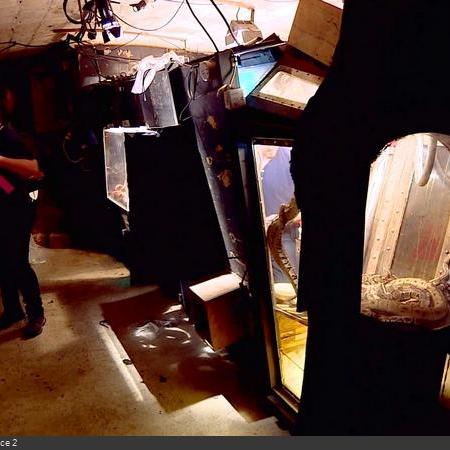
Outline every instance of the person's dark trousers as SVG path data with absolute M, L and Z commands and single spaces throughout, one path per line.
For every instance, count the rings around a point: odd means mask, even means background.
M 26 195 L 9 199 L 0 203 L 0 285 L 5 315 L 18 316 L 23 315 L 19 294 L 21 294 L 28 318 L 30 319 L 42 316 L 44 312 L 38 281 L 36 275 L 29 262 L 29 244 L 34 216 L 34 206 L 30 198 Z

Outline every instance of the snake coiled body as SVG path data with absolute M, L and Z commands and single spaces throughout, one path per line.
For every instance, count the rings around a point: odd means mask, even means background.
M 443 271 L 441 276 L 429 281 L 419 278 L 398 278 L 392 275 L 363 275 L 362 280 L 361 310 L 362 314 L 375 318 L 379 321 L 412 324 L 429 328 L 437 328 L 449 321 L 450 311 L 449 265 L 450 261 L 450 256 L 444 263 Z M 291 264 L 282 246 L 283 231 L 300 212 L 293 197 L 289 204 L 281 206 L 277 217 L 272 221 L 267 230 L 267 241 L 271 255 L 279 266 L 288 277 L 294 289 L 298 290 L 298 276 L 295 269 Z
M 293 220 L 298 216 L 299 210 L 296 203 L 295 198 L 292 198 L 288 205 L 281 205 L 280 209 L 275 219 L 270 224 L 267 230 L 266 236 L 267 242 L 271 255 L 282 271 L 283 271 L 290 281 L 296 291 L 298 287 L 298 275 L 295 269 L 290 262 L 283 248 L 282 241 L 283 233 L 286 227 L 290 225 Z
M 438 328 L 447 322 L 450 310 L 449 306 L 450 294 L 448 282 L 449 274 L 449 258 L 444 262 L 443 274 L 439 277 L 429 281 L 418 278 L 397 278 L 391 275 L 382 276 L 378 275 L 364 275 L 362 281 L 362 293 L 361 310 L 363 314 L 373 317 L 384 322 L 392 322 L 412 324 L 429 328 Z

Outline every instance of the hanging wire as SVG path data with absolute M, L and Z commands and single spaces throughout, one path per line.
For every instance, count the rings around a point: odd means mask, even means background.
M 70 15 L 67 10 L 67 8 L 68 0 L 63 0 L 63 11 L 68 21 L 74 24 L 80 25 L 81 23 L 82 25 L 82 20 L 80 19 L 75 19 L 72 17 Z M 80 12 L 81 14 L 81 11 Z
M 140 31 L 151 32 L 157 31 L 162 29 L 169 25 L 176 17 L 180 11 L 185 1 L 186 0 L 182 0 L 172 16 L 162 25 L 158 27 L 154 28 L 145 28 L 139 27 L 129 23 L 115 13 L 114 14 L 120 21 L 132 28 L 136 29 Z
M 187 5 L 191 12 L 194 17 L 201 27 L 212 43 L 217 53 L 218 51 L 219 53 L 219 49 L 215 42 L 205 27 L 197 16 L 192 8 L 190 3 L 189 0 L 185 0 Z
M 67 146 L 67 142 L 71 140 L 71 138 L 70 138 L 66 135 L 67 136 L 63 139 L 62 146 L 63 153 L 68 162 L 72 164 L 79 164 L 85 160 L 86 158 L 85 156 L 81 156 L 75 159 L 70 156 Z
M 103 82 L 102 81 L 102 77 L 104 79 L 107 79 L 101 73 L 100 67 L 99 64 L 98 59 L 94 57 L 95 58 L 90 58 L 90 60 L 97 74 L 99 83 Z
M 218 12 L 222 18 L 226 25 L 233 39 L 238 46 L 241 45 L 238 41 L 227 20 L 223 13 L 214 0 L 210 0 L 210 1 Z
M 110 49 L 112 51 L 118 50 L 119 49 L 130 44 L 140 37 L 142 34 L 143 33 L 138 33 L 140 34 L 137 34 L 130 40 L 124 43 Z
M 246 268 L 241 278 L 241 280 L 239 284 L 240 288 L 243 289 L 245 288 L 245 282 L 247 278 L 248 273 L 248 269 Z
M 238 72 L 236 56 L 233 56 L 232 63 L 232 68 L 230 80 L 228 83 L 226 83 L 217 90 L 217 96 L 219 96 L 226 90 L 232 87 L 234 83 L 236 76 Z

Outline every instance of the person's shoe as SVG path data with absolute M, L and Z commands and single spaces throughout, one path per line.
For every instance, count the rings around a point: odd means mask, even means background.
M 3 313 L 0 317 L 0 330 L 6 329 L 18 322 L 19 322 L 25 318 L 25 315 L 22 313 L 13 314 L 9 314 Z
M 35 337 L 41 334 L 43 330 L 43 328 L 46 322 L 46 318 L 43 316 L 39 316 L 37 317 L 31 318 L 29 319 L 27 324 L 23 331 L 25 336 L 25 337 L 30 338 Z

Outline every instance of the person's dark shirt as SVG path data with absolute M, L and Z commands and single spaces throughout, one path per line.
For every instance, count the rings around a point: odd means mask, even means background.
M 29 146 L 27 146 L 24 140 L 12 127 L 5 125 L 0 131 L 0 156 L 15 159 L 27 159 L 31 160 L 35 158 L 33 153 Z M 8 171 L 0 168 L 0 176 L 3 176 L 14 188 L 14 196 L 26 194 L 28 193 L 28 184 L 26 180 L 24 180 Z M 0 187 L 0 198 L 4 198 L 6 194 Z

